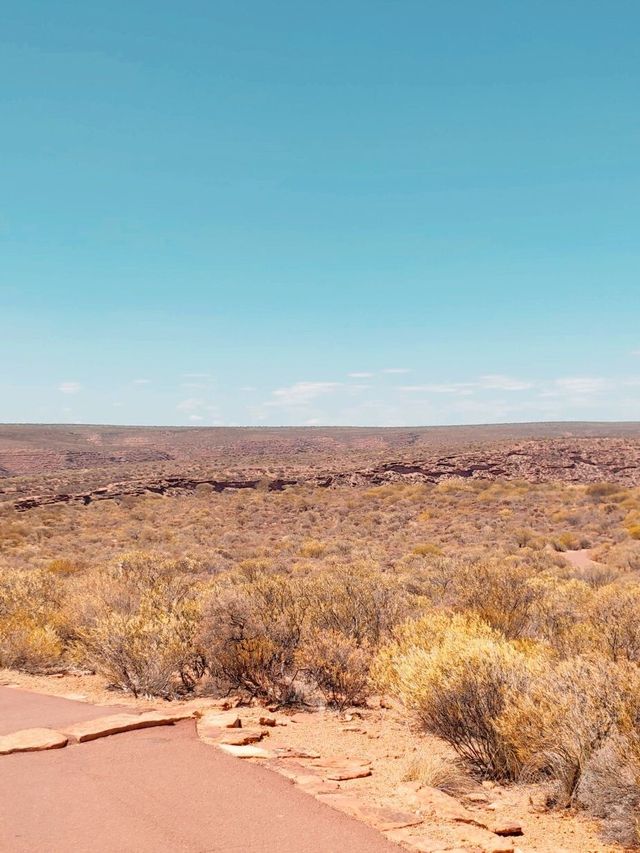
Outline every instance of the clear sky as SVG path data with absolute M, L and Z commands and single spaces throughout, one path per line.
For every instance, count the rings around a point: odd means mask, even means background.
M 0 421 L 191 424 L 422 424 L 571 419 L 640 419 L 640 3 L 636 0 L 254 0 L 21 1 L 3 5 L 0 33 Z

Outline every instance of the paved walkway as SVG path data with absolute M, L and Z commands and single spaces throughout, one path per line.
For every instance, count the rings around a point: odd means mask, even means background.
M 174 726 L 140 730 L 47 752 L 0 756 L 0 851 L 15 853 L 152 853 L 167 851 L 250 853 L 397 853 L 400 849 L 363 824 L 353 820 L 300 791 L 278 774 L 226 755 L 196 738 L 193 720 L 187 720 Z M 121 709 L 102 708 L 0 687 L 0 721 L 4 731 L 24 711 L 17 728 L 39 725 L 59 725 L 95 717 Z
M 136 709 L 122 705 L 98 706 L 87 703 L 62 699 L 54 696 L 49 696 L 15 688 L 0 687 L 0 735 L 10 734 L 20 729 L 39 727 L 55 728 L 118 713 L 137 713 Z

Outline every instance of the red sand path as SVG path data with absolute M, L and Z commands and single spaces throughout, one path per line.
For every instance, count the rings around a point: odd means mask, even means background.
M 226 755 L 198 740 L 192 719 L 176 725 L 126 733 L 53 751 L 0 756 L 0 850 L 15 853 L 160 853 L 164 851 L 256 853 L 395 853 L 400 849 L 368 827 L 341 814 L 300 791 L 277 773 Z M 121 709 L 94 706 L 0 687 L 0 730 L 38 726 L 54 726 L 100 716 Z

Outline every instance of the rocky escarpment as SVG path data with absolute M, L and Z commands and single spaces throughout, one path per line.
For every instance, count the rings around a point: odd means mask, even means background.
M 217 493 L 227 490 L 258 489 L 275 492 L 297 485 L 326 488 L 342 486 L 353 487 L 399 482 L 434 483 L 449 479 L 521 480 L 535 483 L 557 481 L 577 483 L 612 482 L 628 487 L 640 485 L 640 442 L 621 439 L 558 440 L 530 441 L 488 448 L 481 447 L 474 450 L 415 460 L 392 460 L 367 468 L 344 471 L 291 470 L 290 476 L 275 476 L 262 470 L 247 470 L 245 474 L 231 477 L 166 476 L 117 482 L 82 492 L 63 492 L 24 496 L 14 502 L 15 509 L 22 511 L 49 504 L 68 503 L 90 504 L 95 501 L 112 500 L 144 494 L 173 495 L 188 493 L 198 488 Z

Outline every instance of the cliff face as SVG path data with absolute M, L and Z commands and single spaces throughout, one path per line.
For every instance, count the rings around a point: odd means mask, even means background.
M 493 480 L 500 479 L 535 482 L 558 481 L 584 484 L 602 482 L 618 483 L 622 486 L 640 486 L 640 441 L 621 438 L 576 438 L 535 440 L 487 445 L 444 455 L 432 454 L 416 459 L 391 459 L 369 467 L 340 467 L 338 458 L 331 469 L 320 470 L 314 466 L 300 467 L 292 461 L 278 460 L 287 473 L 275 476 L 265 468 L 248 467 L 231 476 L 199 476 L 195 474 L 154 476 L 151 469 L 146 476 L 108 483 L 85 491 L 58 491 L 22 496 L 13 501 L 16 510 L 23 511 L 46 504 L 63 503 L 90 503 L 94 501 L 118 499 L 130 495 L 187 493 L 201 486 L 215 493 L 228 489 L 251 489 L 262 488 L 268 491 L 280 491 L 290 486 L 305 484 L 314 487 L 354 487 L 398 482 L 437 483 L 443 480 L 456 478 Z M 11 490 L 5 489 L 0 497 L 10 501 Z

